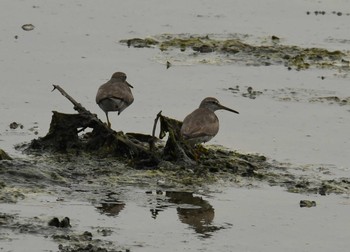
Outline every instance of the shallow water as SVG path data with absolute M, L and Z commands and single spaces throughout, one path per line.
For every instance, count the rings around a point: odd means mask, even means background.
M 56 197 L 44 195 L 30 195 L 25 200 L 15 204 L 2 204 L 2 213 L 20 214 L 22 223 L 28 222 L 35 217 L 34 223 L 44 223 L 55 216 L 59 217 L 70 216 L 72 226 L 69 231 L 63 232 L 69 234 L 74 232 L 81 233 L 87 231 L 92 233 L 94 239 L 101 239 L 105 244 L 109 241 L 118 248 L 127 248 L 131 251 L 163 251 L 167 248 L 171 251 L 278 251 L 282 248 L 287 251 L 346 251 L 348 247 L 348 228 L 350 204 L 349 198 L 342 199 L 337 196 L 300 195 L 287 193 L 277 188 L 264 187 L 257 189 L 235 188 L 218 188 L 206 195 L 194 194 L 194 198 L 201 198 L 212 209 L 193 216 L 188 210 L 185 214 L 181 209 L 197 209 L 196 205 L 177 203 L 169 195 L 146 194 L 144 189 L 132 187 L 123 196 L 123 206 L 114 212 L 102 211 L 99 204 L 94 204 L 83 201 L 61 198 L 58 202 Z M 18 244 L 13 251 L 38 251 L 36 246 L 31 245 L 37 238 L 39 232 L 30 239 L 26 235 L 22 238 L 18 230 L 3 229 L 2 234 L 12 239 L 2 241 L 1 246 L 4 251 L 13 249 L 14 243 Z M 318 206 L 311 208 L 299 208 L 300 199 L 316 200 Z M 54 249 L 56 245 L 47 238 L 41 243 L 44 249 Z M 42 233 L 52 235 L 59 232 L 53 227 Z M 61 241 L 61 244 L 66 244 L 74 241 Z M 108 231 L 103 234 L 102 230 Z
M 307 47 L 319 47 L 331 50 L 349 50 L 350 40 L 347 33 L 350 29 L 348 1 L 324 1 L 302 0 L 293 1 L 267 0 L 258 5 L 253 1 L 222 1 L 214 4 L 210 1 L 134 1 L 78 1 L 60 2 L 7 0 L 1 2 L 0 67 L 2 71 L 0 99 L 0 147 L 14 157 L 25 157 L 12 146 L 47 134 L 52 110 L 74 114 L 71 104 L 56 91 L 51 93 L 52 84 L 58 84 L 88 109 L 105 121 L 104 114 L 94 102 L 98 86 L 108 80 L 113 72 L 119 70 L 127 73 L 129 82 L 134 86 L 135 103 L 120 115 L 110 116 L 113 128 L 127 132 L 150 133 L 157 113 L 162 110 L 164 114 L 181 120 L 207 96 L 215 96 L 225 105 L 240 111 L 239 115 L 222 112 L 217 113 L 221 123 L 220 133 L 210 142 L 244 152 L 256 152 L 279 161 L 307 167 L 325 167 L 336 177 L 350 177 L 349 164 L 350 136 L 348 131 L 350 106 L 327 102 L 309 102 L 309 98 L 331 96 L 350 97 L 349 75 L 347 71 L 338 72 L 331 69 L 311 69 L 303 71 L 289 71 L 284 66 L 250 67 L 240 63 L 227 65 L 184 64 L 175 61 L 167 71 L 164 63 L 172 57 L 157 50 L 129 48 L 119 43 L 121 39 L 152 36 L 164 33 L 215 34 L 235 34 L 252 43 L 260 43 L 273 35 L 278 36 L 283 44 Z M 0 213 L 16 213 L 24 221 L 37 216 L 42 226 L 51 217 L 70 216 L 73 231 L 90 231 L 95 235 L 99 227 L 111 229 L 113 233 L 105 238 L 120 248 L 129 248 L 133 251 L 162 251 L 166 248 L 175 251 L 225 251 L 229 250 L 248 251 L 331 251 L 347 251 L 349 227 L 345 225 L 348 221 L 349 202 L 346 196 L 325 196 L 289 194 L 277 188 L 241 189 L 225 187 L 200 195 L 214 207 L 215 215 L 211 225 L 220 228 L 205 238 L 189 224 L 181 221 L 176 204 L 170 204 L 153 219 L 151 211 L 158 197 L 144 193 L 152 188 L 131 187 L 122 200 L 126 206 L 115 216 L 102 214 L 85 198 L 81 201 L 58 193 L 26 195 L 24 200 L 14 204 L 1 204 Z M 29 242 L 34 243 L 44 250 L 56 250 L 58 243 L 40 233 L 33 235 L 0 228 L 2 251 L 27 251 Z M 241 95 L 250 86 L 264 93 L 252 100 Z M 316 200 L 317 206 L 309 209 L 299 208 L 299 200 L 305 198 Z M 23 129 L 10 129 L 9 124 L 14 121 L 23 124 Z M 31 23 L 36 27 L 31 31 L 23 31 L 21 25 Z M 238 86 L 240 91 L 236 94 L 227 89 Z M 325 11 L 326 15 L 315 15 L 313 11 Z M 68 199 L 62 202 L 55 202 L 61 196 Z

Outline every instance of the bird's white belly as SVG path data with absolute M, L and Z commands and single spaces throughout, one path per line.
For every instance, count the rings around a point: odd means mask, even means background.
M 102 110 L 106 112 L 111 111 L 118 111 L 120 112 L 126 108 L 127 106 L 125 102 L 123 100 L 115 98 L 108 98 L 103 100 L 98 104 Z
M 210 135 L 206 136 L 203 136 L 194 138 L 190 138 L 186 140 L 193 144 L 198 144 L 207 142 L 211 140 L 214 136 L 209 136 Z

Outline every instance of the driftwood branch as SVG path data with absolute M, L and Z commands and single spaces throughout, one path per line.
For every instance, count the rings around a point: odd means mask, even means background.
M 54 87 L 52 91 L 56 90 L 56 89 L 65 97 L 74 105 L 74 109 L 80 113 L 91 113 L 86 109 L 79 103 L 74 99 L 67 93 L 58 85 L 53 85 L 53 87 Z
M 163 160 L 172 161 L 176 162 L 189 160 L 188 155 L 193 156 L 192 150 L 188 150 L 186 146 L 182 143 L 179 135 L 181 124 L 179 121 L 163 116 L 160 111 L 155 118 L 152 133 L 152 135 L 146 135 L 138 133 L 129 133 L 117 132 L 111 129 L 93 114 L 85 108 L 58 85 L 53 85 L 53 91 L 56 89 L 74 105 L 74 108 L 79 114 L 65 114 L 54 111 L 51 122 L 49 131 L 46 136 L 32 141 L 30 148 L 35 149 L 56 151 L 63 152 L 77 152 L 86 151 L 95 155 L 110 156 L 114 156 L 128 159 L 135 167 L 143 169 L 151 167 L 155 167 Z M 162 138 L 167 134 L 169 136 L 165 146 L 158 148 L 154 143 L 159 139 L 155 137 L 158 120 L 160 123 L 160 130 L 159 137 Z M 78 134 L 85 129 L 90 127 L 92 131 L 83 135 Z
M 155 136 L 156 127 L 159 119 L 162 115 L 161 116 L 162 111 L 160 111 L 157 115 L 154 121 L 154 123 L 152 133 L 152 137 L 150 141 L 149 140 L 150 151 L 154 151 L 155 146 L 155 142 L 157 138 Z
M 131 158 L 135 164 L 141 160 L 146 159 L 146 166 L 154 166 L 158 161 L 154 154 L 149 152 L 146 148 L 148 141 L 151 136 L 147 136 L 140 134 L 125 134 L 122 132 L 117 132 L 110 128 L 93 114 L 86 109 L 59 86 L 53 84 L 53 91 L 56 89 L 74 105 L 74 109 L 80 113 L 76 114 L 65 114 L 54 111 L 51 122 L 49 131 L 46 136 L 32 141 L 31 146 L 32 149 L 47 149 L 55 151 L 61 151 L 65 152 L 74 151 L 87 151 L 98 155 L 109 156 L 116 156 L 124 158 Z M 86 128 L 91 128 L 93 131 L 81 136 L 77 135 Z
M 154 121 L 154 123 L 152 132 L 152 136 L 154 139 L 155 135 L 155 134 L 157 123 L 161 115 L 162 111 L 160 111 L 157 115 Z

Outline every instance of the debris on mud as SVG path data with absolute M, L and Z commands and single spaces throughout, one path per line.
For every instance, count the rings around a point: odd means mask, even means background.
M 256 90 L 250 86 L 245 86 L 241 87 L 237 86 L 235 87 L 231 87 L 224 89 L 233 93 L 234 94 L 238 94 L 244 97 L 251 99 L 255 99 L 260 96 L 267 96 L 275 100 L 285 102 L 294 101 L 298 102 L 313 103 L 323 103 L 334 104 L 342 106 L 350 105 L 350 97 L 341 97 L 334 95 L 334 91 L 320 90 L 309 89 L 299 88 L 293 88 L 269 89 Z M 245 90 L 246 88 L 246 92 L 240 90 Z
M 232 182 L 238 185 L 250 184 L 260 182 L 286 187 L 291 192 L 306 193 L 345 193 L 350 191 L 350 180 L 343 178 L 330 180 L 309 178 L 305 175 L 294 174 L 292 168 L 267 160 L 264 156 L 256 154 L 243 154 L 217 146 L 210 146 L 206 148 L 201 145 L 193 147 L 181 138 L 180 134 L 181 122 L 158 113 L 156 118 L 152 135 L 117 132 L 109 128 L 98 119 L 96 115 L 88 111 L 58 86 L 54 87 L 74 104 L 74 108 L 79 114 L 64 114 L 57 112 L 53 112 L 50 128 L 46 136 L 35 139 L 29 144 L 25 144 L 19 148 L 35 157 L 35 163 L 30 164 L 30 169 L 19 168 L 7 162 L 0 171 L 4 182 L 14 181 L 12 174 L 16 174 L 16 182 L 25 181 L 29 176 L 31 185 L 47 187 L 50 183 L 64 187 L 72 183 L 81 183 L 86 186 L 90 183 L 99 183 L 107 185 L 112 185 L 116 183 L 125 183 L 156 184 L 160 187 L 178 187 L 196 188 L 220 181 Z M 160 124 L 159 138 L 154 136 L 155 128 L 159 120 Z M 92 128 L 92 133 L 78 134 L 87 128 Z M 160 140 L 167 136 L 166 142 Z M 35 174 L 35 167 L 40 167 Z
M 337 11 L 327 12 L 323 10 L 317 10 L 313 11 L 306 11 L 306 14 L 309 15 L 312 13 L 316 16 L 321 15 L 323 16 L 327 14 L 331 15 L 330 14 L 334 15 L 339 16 L 339 17 L 344 15 L 345 16 L 350 16 L 350 13 L 344 13 L 340 11 Z
M 331 104 L 346 105 L 350 105 L 350 97 L 339 98 L 338 96 L 327 96 L 325 97 L 315 97 L 310 99 L 309 101 L 312 102 L 319 102 L 324 103 L 322 102 L 327 102 Z
M 258 96 L 264 93 L 262 91 L 252 90 L 254 89 L 250 86 L 247 88 L 247 92 L 246 93 L 242 93 L 242 96 L 245 97 L 252 99 L 254 99 Z
M 28 149 L 29 150 L 37 150 L 49 152 L 59 152 L 64 153 L 73 152 L 88 151 L 98 156 L 116 156 L 139 159 L 152 157 L 152 153 L 143 146 L 139 144 L 142 137 L 138 139 L 139 135 L 135 136 L 128 136 L 120 132 L 116 132 L 109 128 L 103 123 L 93 114 L 78 103 L 63 90 L 58 85 L 54 88 L 58 90 L 73 103 L 74 107 L 79 113 L 77 114 L 65 114 L 54 111 L 51 122 L 49 131 L 45 137 L 39 138 L 32 141 Z M 79 137 L 78 134 L 87 128 L 93 128 L 92 132 Z
M 58 243 L 58 251 L 70 252 L 87 251 L 99 251 L 118 252 L 127 251 L 127 249 L 117 248 L 117 245 L 113 242 L 100 239 L 101 235 L 97 232 L 83 231 L 85 232 L 78 231 L 73 228 L 68 229 L 66 228 L 55 228 L 51 226 L 46 226 L 41 217 L 25 217 L 20 218 L 15 214 L 4 214 L 0 212 L 0 227 L 8 233 L 21 234 L 28 234 L 45 237 L 51 237 L 54 242 Z M 4 239 L 3 235 L 1 238 Z
M 224 183 L 239 186 L 257 186 L 261 183 L 284 187 L 291 193 L 311 193 L 325 195 L 332 193 L 350 194 L 350 179 L 346 178 L 328 179 L 297 167 L 287 166 L 257 154 L 244 154 L 229 150 L 221 146 L 191 146 L 181 139 L 180 132 L 181 122 L 158 113 L 155 119 L 153 135 L 117 132 L 111 129 L 58 86 L 54 87 L 73 103 L 77 114 L 65 114 L 54 111 L 49 131 L 46 136 L 35 139 L 28 144 L 17 147 L 29 154 L 27 160 L 0 160 L 0 203 L 9 202 L 13 203 L 31 193 L 43 192 L 82 198 L 92 203 L 99 213 L 115 217 L 126 207 L 123 199 L 118 199 L 117 187 L 144 186 L 157 189 L 156 202 L 151 210 L 151 217 L 155 219 L 159 213 L 167 208 L 176 206 L 177 215 L 182 223 L 187 225 L 203 238 L 209 237 L 218 230 L 230 228 L 233 224 L 227 223 L 220 225 L 213 223 L 215 212 L 209 202 L 192 194 L 214 183 Z M 19 219 L 17 215 L 0 214 L 0 226 L 14 233 L 42 235 L 44 237 L 50 237 L 58 246 L 59 251 L 65 252 L 90 251 L 129 251 L 129 249 L 120 249 L 114 242 L 103 239 L 111 235 L 111 229 L 98 227 L 88 231 L 76 230 L 75 225 L 71 225 L 68 217 L 61 219 L 50 216 Z M 311 207 L 316 204 L 302 201 L 299 207 Z M 160 127 L 159 138 L 155 137 L 155 127 L 159 121 Z M 81 134 L 87 127 L 92 129 L 90 133 Z M 253 88 L 248 88 L 247 93 L 254 94 Z M 148 190 L 145 197 L 152 196 Z M 166 141 L 161 140 L 168 136 Z
M 319 68 L 327 68 L 341 70 L 349 70 L 350 66 L 349 61 L 349 53 L 341 51 L 330 51 L 323 48 L 305 48 L 294 46 L 280 44 L 280 38 L 271 35 L 270 43 L 257 45 L 246 42 L 236 36 L 221 36 L 213 34 L 207 35 L 175 34 L 163 34 L 155 36 L 142 39 L 143 38 L 123 39 L 118 42 L 125 44 L 129 47 L 146 48 L 152 48 L 157 47 L 169 57 L 170 51 L 175 51 L 172 49 L 179 49 L 182 54 L 172 56 L 177 57 L 176 62 L 188 62 L 189 59 L 197 59 L 197 63 L 212 64 L 221 64 L 244 63 L 248 65 L 255 66 L 284 65 L 289 69 L 303 70 L 314 67 Z M 182 56 L 185 52 L 185 57 Z
M 90 232 L 86 231 L 81 234 L 62 235 L 62 236 L 58 235 L 53 237 L 57 242 L 61 242 L 58 247 L 59 251 L 64 252 L 83 252 L 87 251 L 96 252 L 127 252 L 131 250 L 127 249 L 115 248 L 115 245 L 111 242 L 105 241 L 101 239 L 93 239 L 94 235 Z
M 300 200 L 300 203 L 299 204 L 301 208 L 306 207 L 310 208 L 311 207 L 316 207 L 316 203 L 315 201 L 305 200 Z

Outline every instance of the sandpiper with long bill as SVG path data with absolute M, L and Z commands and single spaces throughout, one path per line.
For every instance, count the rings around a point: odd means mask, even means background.
M 221 109 L 224 110 L 239 114 L 237 111 L 221 105 L 217 99 L 213 97 L 207 97 L 201 102 L 199 107 L 190 114 L 186 116 L 183 122 L 181 129 L 181 136 L 192 145 L 207 142 L 213 138 L 217 134 L 219 130 L 219 121 L 217 117 L 214 112 Z

